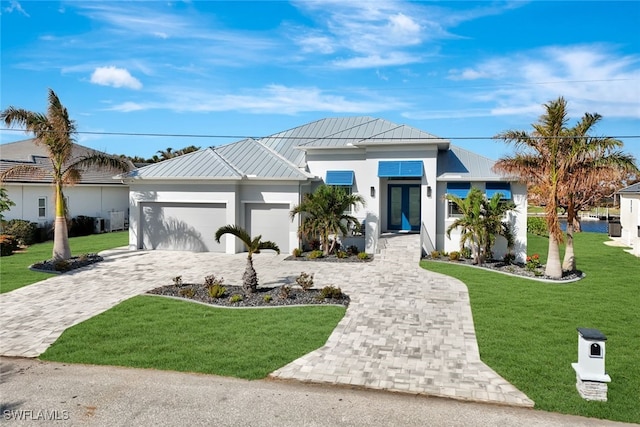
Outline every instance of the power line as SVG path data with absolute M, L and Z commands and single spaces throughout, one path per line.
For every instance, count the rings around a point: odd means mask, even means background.
M 370 137 L 366 138 L 358 137 L 337 137 L 327 136 L 319 137 L 297 136 L 281 136 L 277 135 L 261 136 L 233 135 L 199 134 L 182 134 L 160 133 L 111 132 L 83 131 L 76 131 L 75 134 L 88 135 L 121 136 L 154 137 L 195 138 L 228 139 L 253 139 L 257 140 L 266 139 L 318 140 L 343 140 L 366 141 L 370 140 L 374 141 L 385 140 L 482 140 L 500 140 L 504 139 L 494 136 L 459 136 L 441 137 L 437 136 L 425 137 Z M 639 139 L 640 135 L 607 135 L 608 138 L 623 139 Z M 528 136 L 532 139 L 563 139 L 568 138 L 563 136 L 553 137 L 542 137 Z M 1 131 L 25 132 L 21 129 L 0 128 Z M 595 136 L 584 136 L 583 138 L 592 138 Z

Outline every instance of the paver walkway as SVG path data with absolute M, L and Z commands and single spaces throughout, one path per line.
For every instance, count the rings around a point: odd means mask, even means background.
M 285 255 L 260 254 L 253 259 L 261 284 L 293 283 L 301 271 L 315 273 L 315 286 L 338 285 L 351 296 L 351 303 L 347 313 L 323 347 L 274 372 L 274 378 L 347 385 L 521 406 L 534 406 L 532 401 L 480 361 L 466 286 L 455 279 L 421 269 L 418 264 L 419 235 L 389 235 L 380 240 L 381 252 L 372 263 L 355 264 L 296 262 L 284 261 Z M 222 276 L 231 284 L 240 282 L 246 259 L 244 254 L 230 255 L 206 253 L 162 252 L 134 252 L 115 250 L 104 253 L 104 262 L 0 295 L 0 354 L 6 356 L 36 357 L 46 350 L 65 329 L 107 310 L 122 301 L 158 286 L 171 283 L 171 278 L 181 274 L 185 282 L 202 281 L 207 274 Z

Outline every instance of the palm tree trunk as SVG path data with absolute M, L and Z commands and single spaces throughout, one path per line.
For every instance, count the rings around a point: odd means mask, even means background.
M 243 275 L 243 288 L 246 293 L 252 293 L 257 290 L 258 282 L 257 274 L 254 268 L 251 255 L 247 259 L 247 263 L 245 271 Z
M 554 279 L 558 279 L 562 278 L 562 267 L 560 261 L 559 243 L 554 234 L 550 232 L 549 239 L 549 243 L 547 261 L 546 265 L 545 274 L 547 276 Z
M 574 204 L 571 200 L 568 205 L 567 216 L 567 223 L 566 234 L 567 238 L 565 252 L 562 267 L 564 271 L 572 271 L 576 270 L 576 261 L 575 257 L 573 241 L 574 228 L 574 222 L 576 219 L 576 214 Z
M 65 260 L 71 258 L 71 254 L 68 237 L 68 232 L 64 206 L 64 201 L 61 183 L 56 183 L 56 214 L 54 226 L 54 242 L 52 254 L 53 260 Z

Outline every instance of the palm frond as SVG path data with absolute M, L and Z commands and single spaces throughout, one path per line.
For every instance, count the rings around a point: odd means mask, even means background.
M 220 238 L 225 234 L 230 234 L 236 237 L 244 243 L 247 248 L 249 248 L 252 240 L 250 236 L 246 230 L 236 225 L 226 225 L 221 227 L 216 231 L 215 238 L 216 242 L 220 244 Z
M 109 155 L 105 153 L 93 153 L 82 157 L 67 166 L 67 170 L 74 169 L 85 170 L 91 168 L 96 168 L 117 173 L 120 172 L 128 172 L 131 168 L 131 164 L 125 159 L 115 156 Z
M 258 251 L 265 250 L 273 250 L 277 252 L 277 254 L 280 254 L 280 250 L 278 246 L 275 242 L 269 241 L 261 241 L 258 246 Z

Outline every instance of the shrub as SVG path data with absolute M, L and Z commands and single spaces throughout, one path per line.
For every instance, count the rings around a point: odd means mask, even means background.
M 365 260 L 369 259 L 369 255 L 365 252 L 359 252 L 357 256 L 359 260 Z
M 292 255 L 297 258 L 301 256 L 302 254 L 302 250 L 299 248 L 295 248 L 294 250 L 293 248 Z
M 309 275 L 308 273 L 304 272 L 303 272 L 296 278 L 296 282 L 305 292 L 313 287 L 313 282 L 314 276 L 313 274 Z
M 182 281 L 182 276 L 177 276 L 172 279 L 174 285 L 178 286 L 182 286 L 183 282 Z
M 460 253 L 457 251 L 451 251 L 453 252 L 449 253 L 449 259 L 452 261 L 458 261 L 460 258 Z
M 347 258 L 349 256 L 347 252 L 346 251 L 338 250 L 336 254 L 337 258 L 342 259 Z
M 242 301 L 243 300 L 243 296 L 240 294 L 235 294 L 231 296 L 229 300 L 230 303 L 237 303 Z
M 324 254 L 322 250 L 314 250 L 310 252 L 307 257 L 310 259 L 324 258 Z
M 435 250 L 431 251 L 431 258 L 436 259 L 440 258 L 441 254 L 439 251 Z
M 224 277 L 223 279 L 222 277 L 218 279 L 213 275 L 207 275 L 209 276 L 205 276 L 204 286 L 208 288 L 216 285 L 222 285 L 224 281 Z
M 546 220 L 542 217 L 527 217 L 527 232 L 541 236 L 548 236 L 548 230 Z
M 321 298 L 326 299 L 341 299 L 343 295 L 341 290 L 339 287 L 335 287 L 330 285 L 323 288 L 322 287 L 320 294 Z
M 215 299 L 222 298 L 226 292 L 226 288 L 222 286 L 219 284 L 215 284 L 215 285 L 208 287 L 207 286 L 208 293 L 210 297 Z
M 530 271 L 534 271 L 539 267 L 541 266 L 540 260 L 538 254 L 534 254 L 530 256 L 527 256 L 526 261 L 526 269 Z
M 71 219 L 69 224 L 69 228 L 68 233 L 69 237 L 85 236 L 93 234 L 94 230 L 94 223 L 96 218 L 87 216 L 80 215 Z
M 28 246 L 38 242 L 39 232 L 37 223 L 19 219 L 13 219 L 6 222 L 3 228 L 3 233 L 14 236 L 20 246 Z
M 12 255 L 14 251 L 18 248 L 18 244 L 16 238 L 11 235 L 0 235 L 0 256 L 8 256 Z
M 180 295 L 187 298 L 193 298 L 195 294 L 195 289 L 191 288 L 193 287 L 190 287 L 182 289 L 179 292 Z
M 463 247 L 462 249 L 461 247 L 460 253 L 461 257 L 465 259 L 471 259 L 472 257 L 472 252 L 470 248 L 468 247 Z
M 54 263 L 54 268 L 56 271 L 65 272 L 70 270 L 71 269 L 71 265 L 69 261 L 67 260 L 59 260 Z
M 320 248 L 321 244 L 319 239 L 311 239 L 308 244 L 312 251 L 318 250 Z
M 511 253 L 506 253 L 503 259 L 504 264 L 509 265 L 514 263 L 515 261 L 515 255 Z
M 355 245 L 349 245 L 346 250 L 349 255 L 351 255 L 355 256 L 360 252 L 357 246 Z
M 269 294 L 265 295 L 264 294 L 263 301 L 267 303 L 271 302 L 272 298 L 273 297 Z
M 282 285 L 279 290 L 279 297 L 282 299 L 288 299 L 290 295 L 291 291 L 291 287 L 290 287 L 286 285 Z

